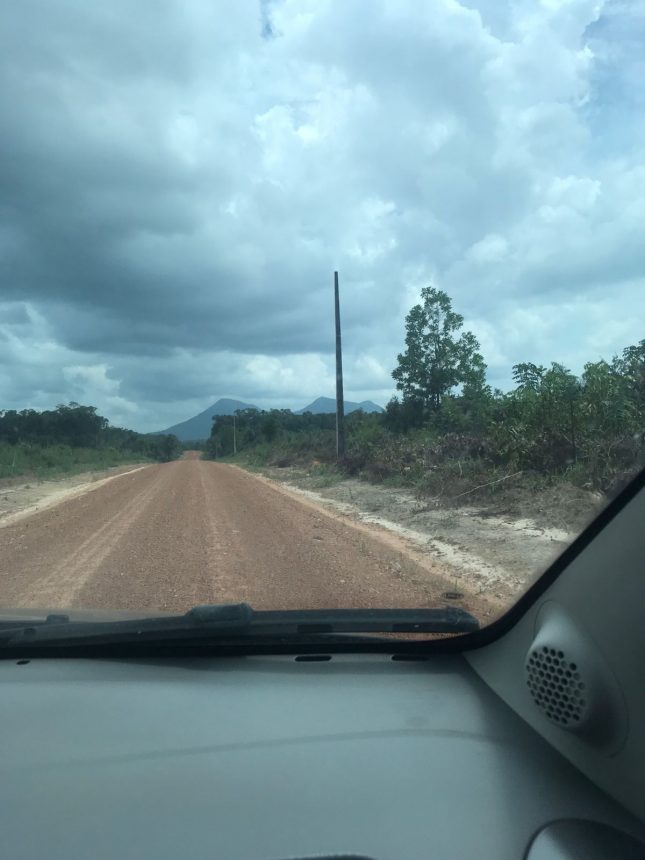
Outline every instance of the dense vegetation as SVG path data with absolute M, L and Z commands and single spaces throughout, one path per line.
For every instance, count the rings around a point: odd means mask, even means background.
M 612 359 L 586 363 L 580 377 L 556 361 L 548 367 L 525 362 L 513 366 L 514 389 L 507 392 L 492 390 L 486 381 L 486 366 L 473 333 L 462 331 L 463 318 L 453 311 L 450 298 L 441 291 L 428 288 L 422 291 L 422 303 L 412 308 L 406 320 L 406 346 L 393 373 L 400 395 L 389 402 L 384 415 L 355 413 L 347 417 L 347 453 L 341 470 L 371 479 L 415 485 L 421 493 L 450 499 L 511 485 L 528 488 L 564 480 L 575 486 L 611 493 L 642 465 L 645 451 L 645 339 Z M 235 415 L 236 446 L 249 462 L 273 465 L 335 463 L 335 415 L 294 415 L 289 410 L 272 411 L 244 410 Z M 233 417 L 217 418 L 206 450 L 210 456 L 227 456 L 233 452 Z
M 108 420 L 97 414 L 95 407 L 85 406 L 73 402 L 68 405 L 60 405 L 56 409 L 43 411 L 29 410 L 16 411 L 10 410 L 0 412 L 0 478 L 32 472 L 40 476 L 56 473 L 68 473 L 112 466 L 134 461 L 148 460 L 165 461 L 173 459 L 182 452 L 177 437 L 164 435 L 156 436 L 140 434 L 130 430 L 109 426 Z

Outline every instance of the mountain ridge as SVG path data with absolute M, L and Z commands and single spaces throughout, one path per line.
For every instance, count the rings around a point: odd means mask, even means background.
M 213 416 L 220 415 L 233 415 L 235 411 L 245 409 L 258 409 L 255 405 L 230 398 L 220 398 L 211 406 L 194 416 L 160 431 L 155 431 L 149 435 L 173 434 L 182 442 L 201 441 L 209 438 L 211 430 Z M 335 413 L 336 407 L 335 398 L 319 397 L 300 410 L 295 410 L 294 414 L 300 415 L 310 412 L 314 414 L 322 414 Z M 344 401 L 346 415 L 361 408 L 364 412 L 384 412 L 384 408 L 368 400 L 358 403 L 351 401 Z
M 322 414 L 335 413 L 336 409 L 336 402 L 335 398 L 323 397 L 318 397 L 311 403 L 301 409 L 296 410 L 294 414 L 304 414 L 307 412 L 314 414 Z M 345 415 L 360 409 L 366 412 L 370 413 L 375 412 L 381 413 L 385 411 L 382 407 L 369 400 L 358 402 L 344 400 L 344 409 Z
M 236 410 L 258 408 L 253 405 L 230 398 L 220 398 L 211 406 L 194 416 L 160 431 L 155 431 L 152 435 L 171 434 L 176 435 L 179 440 L 183 442 L 204 440 L 210 437 L 213 416 L 220 415 L 233 415 Z

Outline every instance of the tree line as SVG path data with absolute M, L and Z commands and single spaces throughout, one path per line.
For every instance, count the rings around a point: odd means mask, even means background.
M 450 298 L 443 292 L 429 287 L 422 291 L 422 303 L 412 309 L 406 319 L 406 347 L 393 374 L 402 398 L 394 398 L 388 405 L 386 423 L 391 429 L 406 432 L 415 427 L 426 427 L 440 433 L 464 433 L 479 437 L 482 454 L 494 461 L 542 473 L 577 475 L 595 487 L 602 487 L 642 459 L 645 427 L 645 340 L 626 348 L 610 360 L 587 361 L 579 377 L 561 363 L 552 362 L 548 367 L 530 362 L 517 363 L 511 370 L 515 386 L 510 392 L 492 391 L 486 380 L 486 366 L 477 340 L 471 332 L 461 332 L 464 317 L 453 312 Z
M 419 476 L 439 467 L 456 457 L 461 474 L 464 462 L 477 460 L 481 467 L 515 469 L 553 477 L 566 477 L 576 484 L 606 491 L 643 463 L 645 431 L 645 340 L 624 349 L 618 356 L 586 363 L 580 376 L 556 361 L 547 366 L 527 361 L 512 366 L 514 386 L 510 391 L 493 390 L 486 379 L 487 367 L 474 334 L 463 329 L 464 321 L 445 292 L 429 287 L 422 289 L 421 302 L 412 308 L 406 318 L 405 346 L 392 373 L 399 394 L 389 401 L 384 414 L 351 413 L 347 418 L 347 452 L 344 469 L 384 477 L 407 474 Z M 334 459 L 335 415 L 296 415 L 288 410 L 252 410 L 239 411 L 234 418 L 236 447 L 268 462 L 286 463 L 314 458 L 330 462 Z M 233 417 L 216 417 L 206 449 L 209 456 L 227 456 L 233 452 Z
M 80 405 L 74 401 L 66 405 L 58 405 L 55 409 L 39 411 L 33 409 L 0 411 L 0 444 L 45 447 L 66 446 L 70 448 L 107 449 L 155 460 L 166 461 L 176 458 L 181 452 L 180 443 L 174 435 L 148 435 L 110 425 L 106 418 L 98 414 L 96 407 Z

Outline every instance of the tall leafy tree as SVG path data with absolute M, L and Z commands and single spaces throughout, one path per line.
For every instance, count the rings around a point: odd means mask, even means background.
M 561 364 L 553 362 L 549 368 L 529 362 L 524 362 L 513 366 L 513 378 L 517 385 L 515 390 L 501 399 L 495 434 L 501 450 L 518 458 L 519 464 L 543 471 L 562 468 L 577 461 L 579 455 L 580 433 L 581 385 L 577 377 Z
M 463 385 L 464 393 L 471 397 L 487 391 L 485 380 L 486 365 L 479 351 L 479 343 L 471 332 L 461 332 L 464 320 L 462 316 L 453 310 L 450 297 L 443 291 L 430 287 L 421 290 L 422 302 L 411 309 L 406 318 L 406 351 L 398 356 L 398 365 L 392 375 L 396 382 L 396 388 L 402 392 L 404 401 L 420 401 L 428 411 L 437 411 L 445 397 L 458 385 Z
M 624 378 L 628 397 L 642 421 L 645 416 L 645 338 L 637 344 L 624 349 L 620 357 L 614 357 L 612 364 L 613 370 Z
M 620 373 L 615 362 L 611 364 L 603 360 L 586 363 L 582 377 L 584 392 L 584 407 L 587 430 L 595 437 L 616 437 L 636 431 L 639 426 L 637 404 L 631 390 L 632 379 L 627 372 Z

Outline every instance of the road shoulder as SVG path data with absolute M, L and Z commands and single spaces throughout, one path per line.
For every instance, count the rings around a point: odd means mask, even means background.
M 119 477 L 147 468 L 148 464 L 139 463 L 114 467 L 109 469 L 82 473 L 61 479 L 41 481 L 35 480 L 22 483 L 6 482 L 4 486 L 0 486 L 0 528 L 5 527 L 42 510 L 56 506 L 68 500 L 88 493 Z
M 528 519 L 487 515 L 473 507 L 441 508 L 420 500 L 411 492 L 350 478 L 329 482 L 314 479 L 306 470 L 263 468 L 260 472 L 253 470 L 251 474 L 281 489 L 348 520 L 398 539 L 417 560 L 421 557 L 445 570 L 455 593 L 483 595 L 502 606 L 509 607 L 565 548 L 575 535 L 562 529 L 541 527 Z

